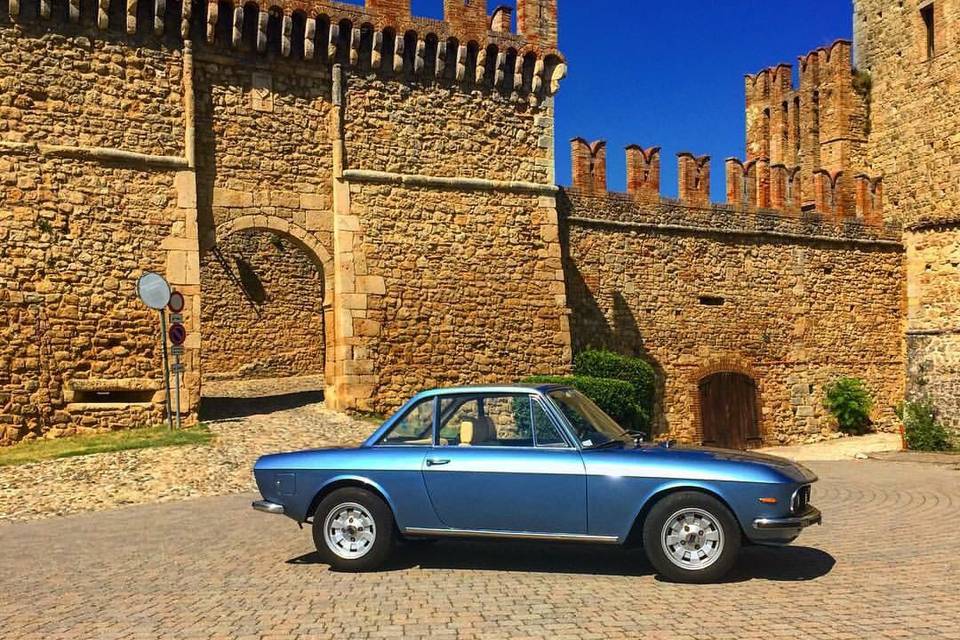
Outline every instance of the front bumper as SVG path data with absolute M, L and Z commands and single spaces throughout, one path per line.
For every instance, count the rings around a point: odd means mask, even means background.
M 822 524 L 822 515 L 820 511 L 814 507 L 808 506 L 804 512 L 798 515 L 784 518 L 758 518 L 753 521 L 753 525 L 754 529 L 764 531 L 779 531 L 792 530 L 798 532 L 807 527 L 817 524 Z
M 285 515 L 285 506 L 265 500 L 260 500 L 252 503 L 252 508 L 265 513 L 277 515 Z

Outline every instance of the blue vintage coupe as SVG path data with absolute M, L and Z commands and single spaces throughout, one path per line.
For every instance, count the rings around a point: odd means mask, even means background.
M 645 444 L 622 428 L 580 392 L 564 386 L 495 386 L 437 390 L 419 393 L 358 448 L 320 450 L 264 456 L 256 463 L 254 473 L 263 499 L 252 504 L 259 511 L 285 515 L 300 523 L 312 523 L 313 537 L 321 557 L 337 570 L 368 571 L 382 565 L 396 541 L 453 537 L 504 538 L 608 544 L 641 543 L 654 567 L 668 580 L 696 582 L 715 581 L 731 568 L 743 543 L 780 545 L 792 542 L 805 527 L 821 522 L 820 512 L 808 503 L 815 474 L 802 466 L 777 457 L 714 449 Z

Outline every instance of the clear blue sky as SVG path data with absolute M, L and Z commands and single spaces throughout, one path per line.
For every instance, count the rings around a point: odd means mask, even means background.
M 690 0 L 685 2 L 638 0 L 559 0 L 561 48 L 569 63 L 569 75 L 557 97 L 557 179 L 562 184 L 570 184 L 569 139 L 577 136 L 608 141 L 608 180 L 610 190 L 625 190 L 625 145 L 663 146 L 663 194 L 676 195 L 676 152 L 683 151 L 712 155 L 712 199 L 722 201 L 725 189 L 723 160 L 728 156 L 744 156 L 744 75 L 784 61 L 795 65 L 797 56 L 841 38 L 852 37 L 852 1 L 846 0 Z M 414 15 L 442 18 L 442 0 L 411 0 Z M 488 11 L 500 4 L 515 5 L 513 1 L 488 0 Z
M 625 145 L 663 146 L 662 192 L 667 195 L 676 195 L 676 152 L 685 151 L 712 156 L 712 198 L 722 202 L 725 190 L 723 159 L 744 154 L 744 75 L 783 61 L 795 65 L 797 56 L 852 34 L 852 1 L 846 0 L 696 0 L 685 2 L 634 0 L 559 0 L 561 49 L 569 61 L 569 75 L 557 97 L 557 181 L 570 184 L 569 139 L 579 135 L 589 140 L 604 139 L 608 141 L 608 181 L 610 190 L 625 190 Z

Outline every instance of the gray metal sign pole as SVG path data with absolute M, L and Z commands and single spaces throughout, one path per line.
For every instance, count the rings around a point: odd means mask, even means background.
M 173 430 L 173 417 L 171 409 L 170 392 L 171 392 L 169 358 L 168 353 L 167 338 L 166 315 L 165 310 L 161 309 L 159 312 L 161 320 L 161 332 L 162 354 L 164 373 L 165 395 L 165 403 L 167 416 L 167 420 L 169 429 Z M 178 422 L 179 420 L 179 397 L 178 399 Z
M 175 356 L 175 363 L 174 367 L 175 375 L 175 393 L 176 415 L 176 429 L 181 430 L 181 414 L 180 407 L 181 409 L 180 388 L 181 384 L 180 382 L 182 367 L 179 354 L 178 352 Z

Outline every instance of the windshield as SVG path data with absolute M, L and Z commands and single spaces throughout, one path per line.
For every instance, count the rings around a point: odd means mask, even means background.
M 584 448 L 598 447 L 612 441 L 625 442 L 631 441 L 629 434 L 623 429 L 591 400 L 578 391 L 570 389 L 561 389 L 548 393 L 550 397 L 560 409 L 570 424 L 576 437 Z

